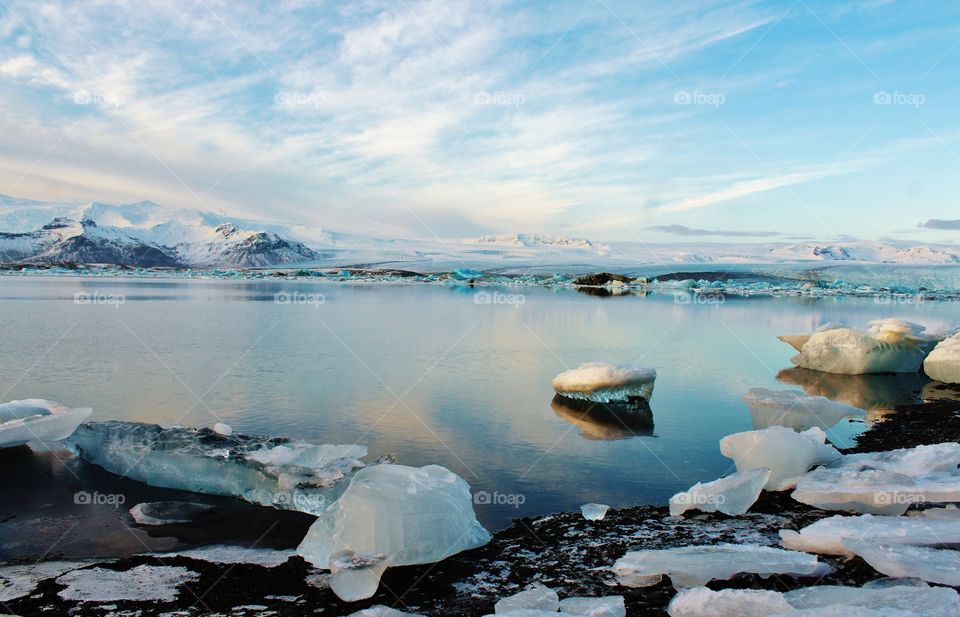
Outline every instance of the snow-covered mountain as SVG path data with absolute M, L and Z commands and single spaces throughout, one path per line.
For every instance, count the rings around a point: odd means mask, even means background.
M 509 234 L 484 235 L 478 237 L 463 239 L 464 243 L 532 248 L 537 247 L 571 248 L 592 251 L 602 255 L 610 251 L 608 246 L 596 243 L 584 238 L 572 238 L 557 236 L 513 233 Z
M 797 261 L 817 260 L 822 261 L 850 261 L 907 264 L 913 263 L 928 264 L 960 264 L 960 251 L 955 251 L 924 246 L 905 248 L 900 248 L 887 244 L 858 241 L 847 244 L 826 245 L 809 243 L 788 245 L 774 248 L 769 251 L 770 255 L 782 260 Z

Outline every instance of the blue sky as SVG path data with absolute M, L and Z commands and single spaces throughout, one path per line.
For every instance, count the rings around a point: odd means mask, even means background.
M 844 2 L 508 2 L 413 1 L 332 3 L 298 0 L 275 2 L 177 1 L 3 2 L 0 9 L 0 193 L 47 200 L 157 201 L 166 204 L 373 234 L 431 238 L 518 231 L 583 236 L 598 240 L 703 241 L 849 237 L 907 242 L 955 242 L 960 225 L 917 226 L 928 219 L 960 220 L 957 189 L 960 178 L 960 4 L 871 0 Z

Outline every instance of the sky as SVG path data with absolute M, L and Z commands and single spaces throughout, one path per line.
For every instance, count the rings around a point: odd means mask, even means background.
M 0 0 L 0 194 L 52 201 L 154 202 L 373 235 L 442 238 L 518 232 L 564 235 L 604 241 L 734 241 L 855 238 L 908 243 L 960 242 L 960 125 L 960 3 L 892 0 L 729 2 L 397 0 L 391 2 L 108 0 L 65 2 Z

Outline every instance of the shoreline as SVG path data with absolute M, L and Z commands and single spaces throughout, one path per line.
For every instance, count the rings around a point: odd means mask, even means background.
M 112 601 L 99 604 L 64 601 L 56 595 L 64 586 L 46 579 L 28 596 L 6 603 L 4 610 L 20 615 L 53 614 L 108 612 L 127 615 L 203 615 L 213 613 L 244 615 L 300 615 L 322 611 L 322 615 L 344 616 L 377 604 L 426 615 L 482 615 L 492 612 L 495 601 L 538 581 L 554 589 L 563 597 L 578 596 L 624 595 L 629 615 L 660 616 L 675 592 L 669 581 L 643 589 L 620 587 L 608 568 L 628 550 L 674 547 L 692 543 L 749 542 L 776 545 L 779 529 L 796 529 L 837 513 L 819 510 L 793 501 L 788 492 L 765 492 L 745 516 L 695 513 L 685 518 L 671 518 L 665 505 L 611 509 L 602 521 L 586 521 L 578 511 L 515 520 L 511 526 L 496 532 L 489 544 L 430 565 L 391 568 L 385 573 L 379 590 L 369 601 L 343 603 L 323 583 L 326 575 L 295 556 L 272 568 L 247 563 L 221 564 L 179 556 L 145 555 L 95 564 L 108 569 L 123 570 L 146 564 L 184 567 L 200 577 L 182 588 L 175 602 Z M 944 441 L 960 441 L 960 386 L 946 386 L 942 391 L 945 398 L 932 398 L 920 404 L 902 406 L 858 437 L 856 445 L 843 452 L 888 450 Z M 858 558 L 820 556 L 835 569 L 816 583 L 859 585 L 882 576 Z M 728 581 L 714 581 L 709 588 L 747 588 L 785 591 L 812 584 L 812 580 L 785 576 L 739 575 Z M 309 576 L 318 587 L 305 582 Z

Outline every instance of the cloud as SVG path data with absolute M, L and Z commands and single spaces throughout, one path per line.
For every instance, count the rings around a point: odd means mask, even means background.
M 941 219 L 931 219 L 918 225 L 920 228 L 936 230 L 960 230 L 960 219 L 947 220 Z
M 778 232 L 758 232 L 744 231 L 722 230 L 712 230 L 693 228 L 676 224 L 649 227 L 649 230 L 683 236 L 718 236 L 741 237 L 763 237 L 778 236 L 783 235 Z

